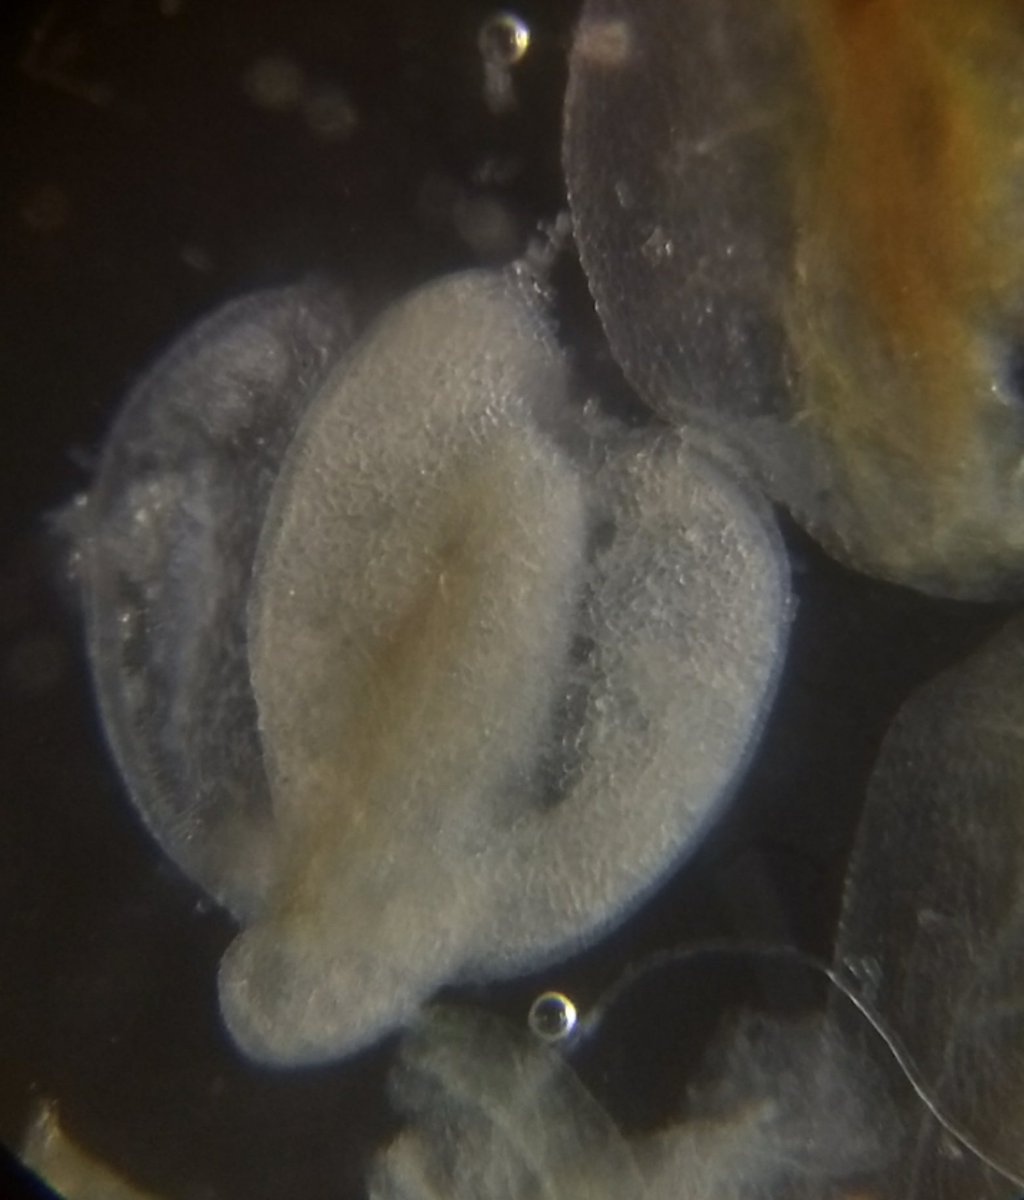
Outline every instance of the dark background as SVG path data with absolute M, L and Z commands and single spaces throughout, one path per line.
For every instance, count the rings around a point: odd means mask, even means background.
M 562 0 L 517 5 L 532 34 L 529 52 L 512 73 L 518 107 L 498 114 L 487 104 L 478 33 L 495 8 L 465 0 L 324 0 L 57 0 L 3 7 L 0 29 L 0 712 L 0 1140 L 15 1146 L 34 1102 L 56 1097 L 65 1129 L 99 1156 L 158 1194 L 187 1200 L 358 1197 L 366 1157 L 396 1127 L 382 1088 L 393 1046 L 385 1046 L 341 1067 L 277 1073 L 252 1067 L 233 1052 L 216 1019 L 215 966 L 232 926 L 165 862 L 138 825 L 106 753 L 94 708 L 55 515 L 87 483 L 96 448 L 131 380 L 197 316 L 247 289 L 326 271 L 347 284 L 361 324 L 409 286 L 455 267 L 510 258 L 565 205 L 559 165 L 560 109 L 575 3 Z M 800 606 L 781 692 L 756 763 L 721 826 L 656 900 L 602 945 L 542 977 L 464 994 L 520 1020 L 537 990 L 561 986 L 585 1008 L 629 965 L 662 946 L 719 936 L 790 942 L 827 956 L 865 780 L 888 720 L 912 687 L 977 642 L 1002 616 L 998 610 L 937 602 L 853 576 L 786 526 Z M 586 380 L 626 407 L 634 403 L 607 357 L 577 269 L 569 257 L 555 269 L 561 329 Z M 633 1076 L 617 1096 L 615 1072 L 596 1064 L 588 1080 L 625 1119 L 656 1109 L 657 1080 Z M 645 1034 L 660 1058 L 686 1056 L 686 1029 L 667 1037 L 661 1018 Z M 620 136 L 637 136 L 624 113 Z

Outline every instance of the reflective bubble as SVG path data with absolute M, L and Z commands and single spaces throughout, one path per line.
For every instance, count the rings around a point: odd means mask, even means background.
M 501 11 L 493 14 L 484 21 L 478 36 L 478 42 L 481 54 L 487 63 L 496 66 L 512 66 L 522 60 L 528 50 L 530 42 L 530 30 L 526 23 L 514 13 Z
M 554 1042 L 562 1040 L 571 1034 L 576 1027 L 577 1019 L 576 1007 L 568 997 L 558 992 L 545 992 L 538 996 L 531 1006 L 528 1017 L 528 1023 L 532 1032 L 545 1041 Z
M 494 114 L 507 113 L 516 107 L 517 101 L 510 69 L 520 62 L 527 52 L 530 42 L 530 29 L 520 17 L 508 12 L 497 12 L 486 19 L 479 32 L 478 43 L 484 66 L 484 101 Z
M 768 489 L 835 553 L 870 572 L 937 593 L 978 597 L 1020 592 L 1024 581 L 1024 424 L 1019 371 L 1024 266 L 1019 192 L 1024 165 L 1021 133 L 1020 24 L 1001 0 L 851 4 L 829 1 L 589 0 L 576 35 L 565 115 L 564 159 L 580 254 L 614 353 L 648 403 L 670 418 L 711 422 L 743 448 Z

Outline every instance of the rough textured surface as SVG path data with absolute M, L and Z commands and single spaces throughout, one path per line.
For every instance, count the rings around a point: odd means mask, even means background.
M 250 1055 L 273 1062 L 303 1062 L 345 1054 L 412 1018 L 421 1001 L 447 979 L 512 974 L 578 947 L 635 904 L 697 839 L 744 760 L 772 686 L 789 614 L 782 553 L 764 515 L 719 471 L 676 438 L 631 438 L 616 429 L 590 429 L 570 410 L 563 362 L 526 283 L 515 274 L 474 273 L 431 284 L 390 310 L 312 405 L 282 468 L 262 540 L 249 618 L 253 679 L 275 810 L 275 861 L 264 907 L 227 953 L 219 979 L 227 1025 Z
M 1021 29 L 1002 0 L 886 0 L 864 5 L 806 0 L 695 0 L 682 6 L 671 0 L 589 0 L 576 33 L 565 119 L 564 157 L 580 255 L 613 350 L 642 395 L 664 415 L 710 420 L 745 449 L 770 491 L 835 553 L 871 573 L 941 594 L 984 598 L 1024 588 L 1024 482 L 1018 469 L 1024 435 L 1019 390 L 1021 287 L 1019 190 L 1024 165 L 1019 136 L 1024 98 L 1017 69 Z
M 577 655 L 565 683 L 566 710 L 576 714 L 576 725 L 564 723 L 544 765 L 560 803 L 526 809 L 494 864 L 492 879 L 508 896 L 484 953 L 488 968 L 505 970 L 569 946 L 581 930 L 597 930 L 618 916 L 624 901 L 645 896 L 679 854 L 692 845 L 718 812 L 720 798 L 741 773 L 774 686 L 788 614 L 787 574 L 775 534 L 759 507 L 703 452 L 682 438 L 635 436 L 612 440 L 597 457 L 588 480 L 591 513 L 600 536 L 583 583 L 575 636 L 585 652 Z

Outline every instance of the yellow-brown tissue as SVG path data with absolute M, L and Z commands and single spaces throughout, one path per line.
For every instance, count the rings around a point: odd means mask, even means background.
M 19 1154 L 25 1165 L 38 1175 L 65 1200 L 158 1200 L 154 1194 L 137 1186 L 83 1147 L 66 1132 L 60 1121 L 56 1105 L 50 1101 L 38 1104 L 24 1135 Z
M 833 551 L 864 570 L 936 593 L 982 598 L 1019 593 L 1024 585 L 1024 400 L 1020 367 L 1024 336 L 1024 264 L 1021 259 L 1024 95 L 1018 68 L 1024 21 L 1012 0 L 693 0 L 682 6 L 667 0 L 591 0 L 584 9 L 573 57 L 565 127 L 565 164 L 581 257 L 614 351 L 645 399 L 669 417 L 711 422 L 746 451 L 769 491 Z M 608 135 L 610 113 L 633 112 L 628 136 Z

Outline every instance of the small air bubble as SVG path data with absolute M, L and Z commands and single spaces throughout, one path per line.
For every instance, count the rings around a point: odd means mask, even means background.
M 482 25 L 478 37 L 478 44 L 483 61 L 484 73 L 484 100 L 490 110 L 498 116 L 516 109 L 517 101 L 510 68 L 520 62 L 529 47 L 530 35 L 527 25 L 516 15 L 506 12 L 498 12 L 489 17 Z
M 572 1001 L 565 995 L 557 992 L 545 992 L 536 998 L 531 1006 L 528 1019 L 529 1027 L 534 1034 L 546 1042 L 554 1042 L 562 1040 L 571 1034 L 577 1022 L 577 1010 Z
M 530 42 L 530 31 L 525 22 L 517 15 L 507 12 L 497 12 L 486 19 L 481 28 L 478 38 L 478 45 L 485 62 L 498 67 L 508 67 L 520 62 L 528 50 Z

